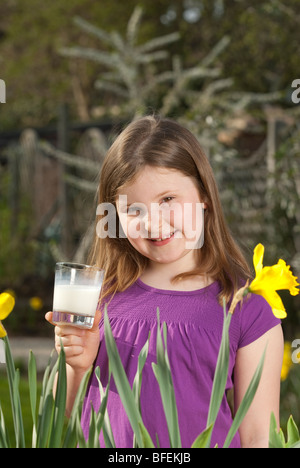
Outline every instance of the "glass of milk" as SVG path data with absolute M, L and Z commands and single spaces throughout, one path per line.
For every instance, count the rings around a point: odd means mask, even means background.
M 92 266 L 75 263 L 57 263 L 55 273 L 54 297 L 53 302 L 53 322 L 57 324 L 69 324 L 78 327 L 88 329 L 92 328 L 104 277 L 104 271 L 96 267 Z

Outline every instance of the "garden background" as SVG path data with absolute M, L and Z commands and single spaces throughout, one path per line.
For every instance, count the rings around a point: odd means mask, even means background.
M 266 247 L 265 264 L 275 264 L 279 258 L 285 259 L 299 278 L 300 270 L 300 129 L 299 122 L 300 110 L 293 82 L 300 78 L 298 46 L 300 42 L 300 16 L 297 0 L 154 0 L 150 1 L 84 0 L 42 2 L 38 0 L 4 0 L 0 6 L 0 78 L 6 83 L 6 102 L 0 104 L 0 291 L 11 290 L 16 298 L 16 309 L 4 323 L 10 337 L 49 338 L 54 331 L 44 320 L 44 313 L 52 308 L 53 275 L 55 262 L 65 260 L 85 261 L 94 229 L 95 197 L 98 176 L 106 150 L 122 126 L 139 115 L 156 112 L 179 121 L 197 135 L 209 158 L 217 178 L 226 217 L 234 234 L 250 262 L 254 246 L 261 241 Z M 300 299 L 283 295 L 288 314 L 283 324 L 287 346 L 287 373 L 282 383 L 282 417 L 285 422 L 291 412 L 299 425 L 300 368 L 290 360 L 294 348 L 287 345 L 300 337 Z

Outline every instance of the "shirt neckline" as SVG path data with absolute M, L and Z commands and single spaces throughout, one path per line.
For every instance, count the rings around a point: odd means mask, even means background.
M 218 281 L 215 281 L 209 285 L 199 289 L 189 291 L 173 290 L 161 289 L 150 286 L 145 283 L 139 278 L 136 280 L 136 284 L 143 289 L 157 294 L 176 295 L 187 295 L 189 296 L 202 294 L 209 291 L 215 292 L 218 294 L 220 291 L 220 286 Z

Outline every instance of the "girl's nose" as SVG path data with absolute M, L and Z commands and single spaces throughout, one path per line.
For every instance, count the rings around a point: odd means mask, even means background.
M 148 211 L 143 218 L 142 222 L 143 222 L 144 227 L 147 232 L 149 237 L 159 237 L 161 231 L 162 221 L 162 214 L 159 208 L 159 204 L 155 203 L 152 203 L 149 210 Z

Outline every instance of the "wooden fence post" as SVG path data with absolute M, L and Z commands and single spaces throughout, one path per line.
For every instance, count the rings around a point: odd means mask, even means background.
M 60 162 L 60 202 L 61 210 L 60 208 L 61 216 L 61 251 L 66 257 L 64 260 L 70 259 L 72 254 L 71 228 L 70 223 L 70 217 L 68 209 L 68 196 L 67 185 L 65 181 L 66 172 L 66 168 L 63 162 Z M 65 103 L 60 105 L 57 132 L 57 147 L 64 152 L 68 152 L 69 148 L 69 137 L 68 130 L 69 116 L 68 107 Z

